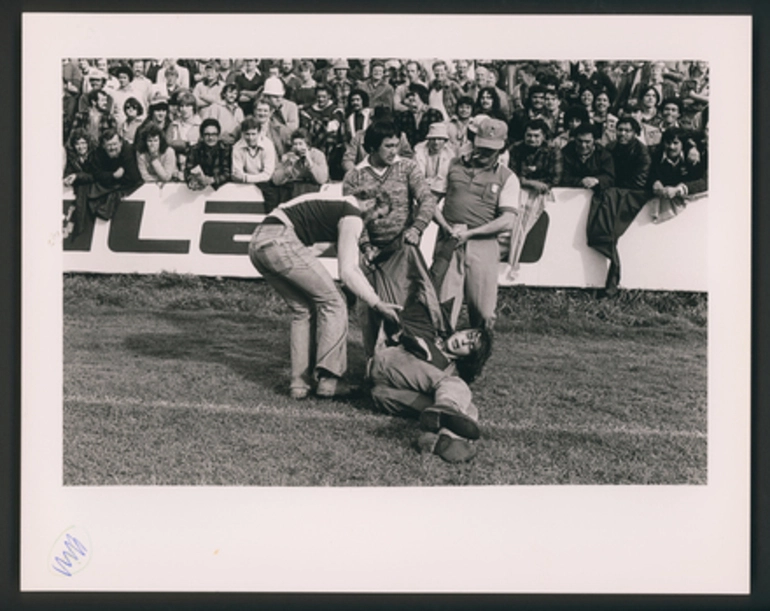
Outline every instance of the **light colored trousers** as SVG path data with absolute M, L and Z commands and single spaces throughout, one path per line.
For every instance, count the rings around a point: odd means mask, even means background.
M 347 307 L 344 298 L 329 274 L 315 256 L 297 237 L 293 227 L 280 224 L 269 224 L 258 227 L 251 239 L 248 252 L 252 263 L 265 279 L 283 298 L 292 312 L 290 340 L 291 366 L 291 388 L 310 388 L 313 380 L 318 380 L 319 369 L 340 377 L 347 368 L 346 344 L 348 325 Z
M 371 363 L 370 375 L 374 385 L 371 394 L 376 405 L 381 409 L 392 414 L 411 414 L 418 413 L 434 404 L 439 404 L 451 407 L 477 421 L 479 412 L 471 401 L 472 397 L 469 387 L 461 378 L 453 374 L 453 369 L 443 370 L 414 356 L 401 346 L 378 348 Z
M 454 248 L 454 239 L 441 233 L 437 239 L 431 272 L 437 285 L 439 300 L 442 304 L 454 298 L 450 320 L 451 327 L 456 329 L 463 300 L 467 303 L 470 327 L 493 327 L 498 293 L 498 278 L 499 246 L 496 237 L 469 240 L 459 248 Z

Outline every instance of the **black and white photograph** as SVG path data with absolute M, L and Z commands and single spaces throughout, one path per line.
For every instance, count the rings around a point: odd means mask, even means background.
M 225 15 L 36 15 L 25 17 L 23 60 L 23 405 L 22 586 L 29 589 L 293 591 L 740 593 L 748 584 L 748 494 L 751 21 L 747 18 L 526 17 Z M 386 571 L 406 549 L 430 546 L 434 564 L 419 581 Z M 459 570 L 454 551 L 483 560 L 477 570 Z M 129 571 L 141 541 L 159 552 Z M 632 34 L 652 27 L 661 33 L 653 39 Z M 249 27 L 271 34 L 248 41 Z M 48 45 L 50 31 L 67 33 Z

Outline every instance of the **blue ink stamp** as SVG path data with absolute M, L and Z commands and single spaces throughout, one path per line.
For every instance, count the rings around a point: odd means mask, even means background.
M 49 568 L 57 574 L 67 577 L 71 577 L 86 568 L 91 558 L 91 544 L 87 534 L 84 530 L 75 526 L 69 526 L 58 538 L 49 552 Z

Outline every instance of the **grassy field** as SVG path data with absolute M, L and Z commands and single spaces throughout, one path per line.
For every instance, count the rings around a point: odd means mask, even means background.
M 416 451 L 417 422 L 377 413 L 366 397 L 347 402 L 313 399 L 298 402 L 288 399 L 288 310 L 263 282 L 231 279 L 220 280 L 166 274 L 151 276 L 64 276 L 64 482 L 68 485 L 187 485 L 372 486 L 547 484 L 706 484 L 707 299 L 703 294 L 626 292 L 614 300 L 595 300 L 590 291 L 514 288 L 502 290 L 493 354 L 482 377 L 473 385 L 474 399 L 480 410 L 482 430 L 478 456 L 468 464 L 452 465 Z M 364 372 L 360 333 L 351 316 L 350 375 L 355 382 Z

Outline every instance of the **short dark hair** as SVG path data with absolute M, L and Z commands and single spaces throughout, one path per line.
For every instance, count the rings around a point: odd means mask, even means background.
M 474 101 L 472 97 L 465 95 L 463 95 L 458 98 L 456 102 L 455 107 L 456 108 L 461 105 L 468 105 L 472 107 L 474 106 Z
M 330 96 L 331 97 L 332 96 L 332 92 L 330 87 L 324 84 L 319 84 L 315 87 L 314 91 L 316 95 L 320 91 L 326 91 Z
M 361 97 L 362 101 L 364 107 L 369 107 L 369 96 L 367 92 L 359 88 L 351 90 L 348 97 L 348 102 L 354 95 L 358 95 Z
M 407 96 L 413 94 L 417 95 L 424 104 L 427 104 L 429 101 L 429 90 L 423 85 L 419 83 L 411 83 L 409 86 Z
M 255 129 L 259 129 L 259 124 L 254 116 L 250 115 L 244 119 L 241 123 L 241 132 L 243 133 L 250 130 Z
M 114 128 L 111 127 L 104 129 L 100 135 L 99 140 L 99 144 L 103 144 L 109 140 L 110 140 L 117 136 L 119 137 L 118 131 Z
M 648 91 L 653 91 L 656 97 L 657 103 L 656 101 L 656 106 L 660 106 L 661 100 L 661 96 L 656 88 L 650 85 L 645 87 L 640 91 L 640 96 L 639 94 L 638 99 L 641 103 L 641 101 L 644 97 Z
M 540 118 L 536 118 L 526 123 L 524 131 L 531 130 L 541 130 L 546 137 L 548 136 L 550 131 L 548 125 L 544 120 Z
M 117 78 L 121 73 L 128 75 L 129 81 L 132 81 L 134 77 L 134 73 L 132 69 L 125 65 L 120 65 L 113 70 L 114 74 Z
M 379 149 L 383 141 L 388 138 L 397 137 L 399 132 L 395 124 L 392 120 L 377 120 L 370 124 L 366 130 L 364 136 L 363 146 L 366 153 L 370 154 Z
M 84 128 L 74 128 L 71 132 L 68 138 L 66 147 L 71 150 L 74 150 L 74 147 L 77 141 L 81 139 L 85 139 L 88 145 L 90 151 L 94 148 L 94 144 L 93 139 L 90 133 Z
M 108 98 L 110 98 L 108 94 L 105 90 L 101 89 L 93 89 L 88 93 L 87 98 L 89 106 L 96 102 L 99 96 L 103 95 Z
M 596 131 L 593 125 L 589 123 L 584 122 L 577 127 L 574 132 L 574 136 L 576 137 L 580 135 L 591 134 L 595 140 L 596 138 Z
M 475 380 L 481 373 L 485 364 L 491 355 L 492 347 L 492 335 L 490 331 L 485 328 L 479 328 L 480 336 L 479 346 L 468 354 L 455 360 L 458 376 L 469 384 Z
M 201 122 L 200 129 L 200 134 L 202 138 L 204 132 L 206 128 L 212 126 L 216 127 L 218 134 L 221 133 L 221 126 L 218 120 L 210 117 L 205 119 Z
M 292 132 L 289 140 L 293 142 L 296 139 L 301 139 L 305 141 L 309 144 L 309 134 L 307 130 L 303 128 L 299 128 Z
M 684 129 L 680 128 L 673 127 L 663 131 L 661 139 L 661 144 L 667 144 L 672 142 L 677 139 L 684 144 L 686 140 L 687 133 Z
M 161 153 L 165 153 L 168 147 L 168 143 L 164 131 L 154 123 L 150 123 L 144 128 L 139 131 L 137 142 L 137 150 L 141 153 L 147 152 L 147 140 L 151 137 L 158 136 L 160 145 L 159 149 Z
M 565 110 L 564 115 L 564 124 L 568 129 L 569 123 L 572 119 L 579 119 L 583 125 L 587 124 L 590 120 L 587 109 L 583 106 L 577 105 L 572 105 Z
M 128 97 L 124 103 L 123 108 L 124 112 L 130 107 L 136 108 L 137 112 L 137 116 L 141 116 L 144 111 L 142 104 L 134 97 Z
M 618 120 L 616 124 L 616 130 L 622 123 L 629 124 L 636 135 L 641 135 L 641 127 L 638 121 L 633 117 L 629 115 L 622 115 Z
M 545 94 L 546 88 L 539 84 L 534 84 L 529 88 L 527 96 L 530 101 L 534 94 Z
M 669 97 L 664 99 L 661 103 L 661 109 L 665 108 L 666 105 L 673 104 L 677 106 L 677 107 L 681 116 L 683 109 L 682 103 L 680 99 L 675 97 Z
M 234 83 L 226 83 L 222 88 L 220 94 L 220 98 L 224 99 L 226 93 L 227 93 L 232 90 L 236 90 L 236 93 L 240 93 L 240 91 L 238 85 Z

